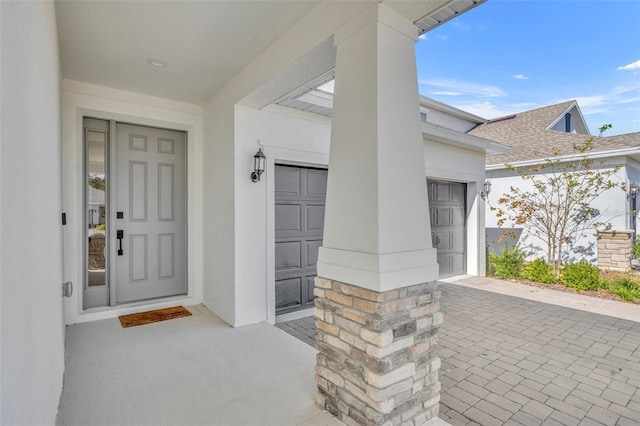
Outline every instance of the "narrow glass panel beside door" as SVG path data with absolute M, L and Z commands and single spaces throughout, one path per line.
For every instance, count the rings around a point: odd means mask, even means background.
M 85 309 L 109 305 L 109 281 L 108 277 L 109 253 L 109 212 L 108 191 L 109 187 L 108 170 L 109 121 L 85 118 L 84 123 L 85 146 L 84 155 L 85 160 L 84 189 L 85 194 L 84 198 L 85 212 L 84 224 L 85 238 L 84 261 L 85 281 L 83 290 L 83 308 Z
M 106 133 L 88 130 L 87 135 L 87 148 L 88 154 L 86 195 L 87 203 L 88 246 L 87 259 L 88 276 L 87 285 L 90 287 L 106 285 L 106 237 L 106 206 L 105 179 L 106 175 L 105 160 Z

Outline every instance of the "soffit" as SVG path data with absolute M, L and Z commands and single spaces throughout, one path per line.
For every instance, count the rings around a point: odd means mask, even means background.
M 297 1 L 70 1 L 56 1 L 56 9 L 63 78 L 87 82 L 108 87 L 202 105 L 207 100 L 241 69 L 318 4 L 315 0 Z M 169 67 L 157 68 L 149 65 L 146 60 L 153 57 L 168 61 Z

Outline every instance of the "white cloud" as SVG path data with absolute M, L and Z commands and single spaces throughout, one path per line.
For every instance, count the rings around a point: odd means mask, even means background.
M 612 92 L 613 95 L 618 95 L 638 90 L 640 89 L 640 84 L 636 85 L 624 86 L 618 86 L 613 89 Z
M 597 96 L 576 97 L 575 99 L 578 103 L 581 110 L 584 115 L 590 115 L 604 113 L 608 112 L 609 110 L 608 104 L 610 103 L 609 99 L 603 95 L 595 95 Z
M 628 70 L 630 71 L 635 70 L 640 70 L 640 60 L 639 60 L 632 63 L 622 66 L 617 67 L 616 70 Z
M 520 80 L 526 80 L 529 78 L 522 74 L 516 74 L 515 76 L 514 74 L 512 78 Z
M 470 104 L 457 104 L 452 106 L 457 108 L 470 113 L 484 118 L 491 119 L 501 117 L 512 114 L 518 111 L 509 107 L 505 108 L 499 107 L 492 103 L 487 101 L 483 101 L 485 102 Z
M 451 96 L 461 96 L 464 94 L 460 92 L 450 91 L 432 91 L 428 93 L 432 95 Z
M 488 97 L 503 97 L 507 96 L 507 93 L 495 86 L 484 85 L 473 82 L 444 79 L 436 79 L 432 80 L 421 80 L 418 82 L 422 85 L 430 86 L 443 89 L 450 89 L 446 91 L 453 91 L 458 92 L 461 94 L 485 98 Z
M 447 40 L 449 39 L 449 35 L 436 35 L 436 39 L 437 38 L 441 40 Z
M 598 95 L 599 96 L 575 97 L 581 109 L 585 109 L 604 105 L 606 101 L 606 97 L 602 95 Z
M 631 98 L 619 100 L 618 103 L 626 104 L 627 103 L 631 103 L 640 102 L 640 97 L 634 97 L 636 98 Z
M 424 33 L 422 34 L 418 37 L 420 41 L 421 40 L 427 40 L 428 38 L 427 33 Z
M 511 104 L 511 107 L 518 109 L 518 111 L 524 111 L 530 109 L 532 109 L 537 106 L 537 104 L 533 102 L 520 102 L 522 103 L 517 103 Z

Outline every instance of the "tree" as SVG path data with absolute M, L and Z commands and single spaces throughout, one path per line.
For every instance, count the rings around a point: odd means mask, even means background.
M 602 192 L 619 186 L 624 190 L 624 184 L 614 182 L 611 178 L 621 169 L 621 164 L 611 168 L 600 168 L 603 162 L 596 164 L 589 154 L 593 151 L 595 138 L 590 137 L 584 143 L 573 145 L 575 157 L 568 161 L 562 158 L 560 150 L 554 148 L 553 157 L 533 167 L 515 167 L 507 164 L 508 169 L 516 171 L 525 184 L 521 188 L 513 186 L 498 201 L 499 207 L 491 207 L 498 218 L 498 226 L 502 227 L 508 223 L 514 225 L 525 225 L 547 244 L 547 258 L 557 276 L 562 264 L 563 250 L 566 244 L 585 235 L 587 229 L 592 229 L 601 225 L 598 220 L 602 213 L 590 205 Z M 600 136 L 612 126 L 606 125 L 600 128 Z M 510 234 L 506 230 L 503 235 Z
M 92 173 L 89 174 L 88 182 L 89 186 L 90 186 L 96 189 L 104 191 L 105 189 L 105 181 L 103 175 L 96 174 Z

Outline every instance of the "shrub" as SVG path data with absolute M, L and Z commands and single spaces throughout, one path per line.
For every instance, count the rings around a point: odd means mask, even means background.
M 556 277 L 551 266 L 543 259 L 536 259 L 525 266 L 522 271 L 521 276 L 524 279 L 536 282 L 545 283 L 552 283 L 557 281 Z
M 611 292 L 619 296 L 624 300 L 634 302 L 640 300 L 640 285 L 632 280 L 628 278 L 621 278 L 612 281 L 608 283 L 608 287 Z
M 633 245 L 632 250 L 633 258 L 640 260 L 640 238 L 636 238 L 636 239 Z
M 518 245 L 514 245 L 513 247 L 507 247 L 503 249 L 501 256 L 494 253 L 489 253 L 488 260 L 489 266 L 488 270 L 490 275 L 494 275 L 503 278 L 519 278 L 521 273 L 524 261 L 525 255 L 524 251 L 520 249 Z
M 561 273 L 561 282 L 568 287 L 570 287 L 580 291 L 589 290 L 596 290 L 603 287 L 603 283 L 600 277 L 600 272 L 598 268 L 586 261 L 579 261 L 581 262 L 566 265 Z

